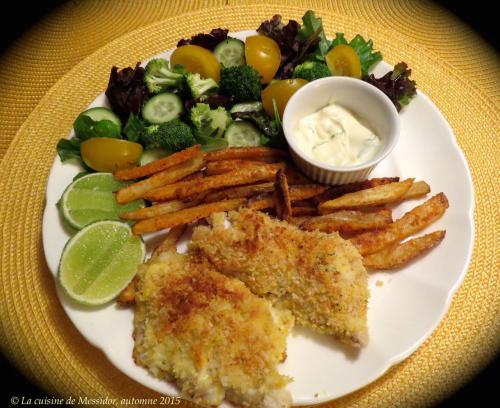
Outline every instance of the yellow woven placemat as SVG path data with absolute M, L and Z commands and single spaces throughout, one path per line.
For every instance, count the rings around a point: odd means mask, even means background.
M 54 281 L 45 264 L 41 242 L 41 222 L 47 176 L 55 154 L 55 144 L 60 136 L 68 134 L 74 117 L 105 87 L 111 64 L 128 65 L 173 46 L 180 37 L 222 25 L 234 30 L 255 27 L 274 12 L 298 19 L 308 7 L 314 8 L 323 18 L 327 32 L 345 31 L 349 36 L 359 32 L 373 39 L 387 61 L 393 63 L 402 59 L 410 64 L 420 88 L 432 98 L 451 124 L 471 166 L 476 193 L 476 238 L 473 259 L 464 283 L 455 296 L 449 313 L 429 340 L 409 358 L 372 384 L 357 392 L 335 401 L 335 406 L 376 407 L 428 405 L 441 399 L 475 374 L 499 349 L 500 330 L 499 267 L 494 234 L 499 224 L 498 176 L 499 130 L 498 104 L 499 86 L 482 73 L 486 68 L 494 72 L 498 62 L 486 47 L 479 46 L 471 52 L 464 45 L 465 37 L 460 34 L 456 22 L 443 14 L 437 14 L 437 22 L 446 27 L 433 33 L 422 31 L 418 23 L 428 27 L 434 6 L 399 2 L 297 2 L 292 3 L 227 6 L 191 12 L 189 16 L 170 18 L 119 38 L 87 57 L 52 87 L 20 128 L 0 164 L 1 283 L 4 295 L 0 297 L 0 342 L 2 349 L 27 375 L 51 394 L 108 398 L 150 398 L 158 395 L 127 378 L 109 363 L 101 352 L 88 344 L 68 320 L 57 300 Z M 150 16 L 146 6 L 157 2 L 145 2 L 130 15 L 131 8 L 121 14 L 108 3 L 108 11 L 117 11 L 107 21 L 108 29 L 103 28 L 102 17 L 97 17 L 104 33 L 125 26 L 124 19 L 142 25 Z M 69 53 L 81 45 L 70 37 L 66 43 L 58 39 L 60 48 L 51 52 Z M 20 105 L 10 84 L 13 114 L 17 120 L 27 112 L 15 109 Z M 44 88 L 33 78 L 34 97 Z M 5 124 L 8 111 L 2 106 L 0 123 Z M 95 23 L 81 18 L 82 31 Z M 449 35 L 453 49 L 444 46 Z M 61 28 L 68 15 L 61 13 Z M 32 100 L 27 92 L 20 100 Z M 44 87 L 54 78 L 47 75 Z M 481 75 L 471 68 L 481 66 Z M 464 62 L 466 54 L 472 65 Z M 175 9 L 177 2 L 168 3 Z M 87 9 L 77 2 L 75 6 Z

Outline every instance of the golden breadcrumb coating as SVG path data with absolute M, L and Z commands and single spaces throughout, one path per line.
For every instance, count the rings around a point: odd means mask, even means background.
M 245 283 L 253 293 L 271 300 L 276 307 L 289 310 L 294 314 L 297 324 L 311 327 L 321 332 L 333 335 L 345 343 L 355 346 L 365 345 L 368 339 L 367 318 L 368 291 L 367 273 L 362 263 L 362 258 L 352 244 L 335 233 L 328 234 L 315 231 L 303 231 L 294 226 L 282 221 L 275 220 L 264 214 L 250 209 L 242 209 L 228 213 L 230 226 L 225 225 L 225 213 L 214 214 L 210 221 L 212 226 L 200 226 L 195 228 L 189 248 L 191 255 L 203 259 L 208 259 L 216 269 L 228 276 L 236 277 Z
M 201 405 L 208 406 L 219 405 L 225 398 L 241 406 L 279 408 L 291 405 L 291 397 L 285 387 L 292 380 L 276 371 L 278 363 L 286 357 L 286 338 L 293 325 L 293 317 L 290 313 L 274 309 L 269 302 L 252 294 L 241 281 L 220 274 L 205 262 L 194 261 L 187 255 L 167 250 L 140 268 L 137 281 L 136 306 L 134 321 L 134 358 L 137 364 L 147 368 L 156 377 L 176 382 L 184 396 Z

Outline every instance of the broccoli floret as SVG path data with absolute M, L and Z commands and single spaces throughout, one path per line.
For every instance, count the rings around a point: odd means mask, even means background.
M 170 152 L 174 152 L 182 150 L 188 147 L 193 146 L 196 142 L 190 126 L 178 119 L 175 119 L 159 125 L 153 125 L 146 127 L 144 132 L 141 137 L 141 142 L 145 147 L 147 149 L 161 148 Z
M 222 68 L 221 72 L 220 87 L 220 93 L 227 96 L 233 96 L 236 102 L 247 102 L 260 100 L 261 90 L 261 76 L 255 69 L 247 65 L 243 65 L 226 68 Z
M 200 73 L 186 73 L 186 82 L 188 86 L 193 97 L 197 98 L 206 93 L 210 90 L 217 88 L 218 84 L 211 78 L 201 78 Z
M 327 65 L 321 62 L 315 61 L 308 61 L 296 66 L 293 72 L 293 78 L 301 78 L 306 80 L 310 82 L 320 78 L 327 77 L 332 75 Z
M 180 88 L 184 80 L 184 70 L 182 66 L 176 65 L 171 68 L 169 62 L 164 59 L 152 59 L 145 68 L 144 81 L 150 93 L 156 94 L 172 88 Z
M 218 107 L 217 109 L 211 110 L 209 105 L 204 103 L 197 103 L 191 110 L 190 115 L 191 121 L 194 127 L 195 133 L 197 137 L 206 138 L 204 137 L 220 138 L 222 137 L 226 129 L 232 121 L 230 114 L 222 107 Z

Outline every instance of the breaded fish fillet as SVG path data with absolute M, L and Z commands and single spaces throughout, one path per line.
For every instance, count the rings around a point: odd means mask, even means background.
M 290 312 L 274 309 L 269 302 L 252 294 L 241 281 L 220 274 L 205 262 L 193 262 L 188 255 L 167 251 L 141 267 L 138 274 L 134 328 L 135 345 L 133 354 L 136 363 L 146 368 L 156 377 L 176 382 L 184 396 L 203 406 L 219 405 L 225 398 L 241 406 L 279 408 L 291 405 L 291 396 L 285 388 L 291 379 L 277 372 L 277 364 L 285 358 L 286 337 L 293 324 L 293 317 Z
M 211 220 L 211 227 L 199 226 L 194 230 L 189 250 L 192 255 L 201 259 L 208 259 L 216 269 L 229 276 L 236 277 L 245 283 L 253 293 L 271 300 L 277 308 L 290 310 L 295 316 L 297 324 L 311 327 L 321 332 L 333 335 L 345 343 L 355 346 L 365 345 L 368 339 L 367 320 L 367 306 L 368 300 L 367 273 L 362 263 L 362 259 L 355 247 L 336 233 L 329 233 L 302 231 L 295 226 L 282 221 L 274 220 L 262 213 L 247 209 L 228 213 L 230 227 L 224 227 L 224 213 L 215 214 Z

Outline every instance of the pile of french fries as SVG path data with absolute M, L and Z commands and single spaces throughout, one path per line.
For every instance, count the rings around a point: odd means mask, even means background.
M 345 238 L 350 240 L 362 256 L 365 266 L 372 269 L 390 269 L 399 268 L 441 242 L 445 235 L 445 231 L 438 231 L 419 237 L 405 240 L 420 231 L 442 216 L 448 207 L 448 201 L 444 193 L 439 193 L 394 221 L 391 206 L 406 200 L 422 197 L 430 193 L 430 187 L 425 181 L 401 180 L 397 177 L 379 178 L 338 186 L 327 186 L 316 184 L 303 175 L 292 165 L 285 151 L 264 147 L 230 148 L 205 154 L 198 145 L 141 166 L 117 171 L 114 175 L 118 180 L 135 180 L 116 193 L 117 203 L 124 204 L 143 197 L 151 206 L 120 214 L 123 219 L 136 221 L 131 230 L 137 235 L 161 230 L 180 227 L 207 217 L 216 212 L 235 210 L 242 207 L 265 211 L 291 223 L 306 231 L 338 232 Z

